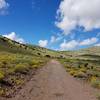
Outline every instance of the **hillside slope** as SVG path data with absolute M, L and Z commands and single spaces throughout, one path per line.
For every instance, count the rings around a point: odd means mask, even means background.
M 92 80 L 92 76 L 94 78 L 95 76 L 96 80 L 93 82 L 98 82 L 100 78 L 100 72 L 99 74 L 100 68 L 100 47 L 94 47 L 80 50 L 74 51 L 56 51 L 41 47 L 33 45 L 27 44 L 21 44 L 15 41 L 9 39 L 5 37 L 0 36 L 0 96 L 9 97 L 15 96 L 17 91 L 18 92 L 20 87 L 21 89 L 22 87 L 22 85 L 29 81 L 37 71 L 37 69 L 41 68 L 44 65 L 51 59 L 59 58 L 59 60 L 65 67 L 66 71 L 70 73 L 72 76 L 80 78 L 87 80 Z M 99 88 L 100 84 L 100 83 L 96 83 L 96 87 Z M 52 64 L 54 64 L 53 66 L 55 67 L 55 63 Z M 57 70 L 55 68 L 55 71 L 54 72 Z M 51 65 L 50 66 L 51 68 Z
M 32 55 L 41 56 L 46 56 L 55 57 L 59 57 L 59 53 L 53 50 L 48 49 L 41 47 L 33 45 L 25 44 L 21 44 L 15 41 L 14 41 L 2 36 L 0 36 L 0 51 L 4 51 L 14 53 L 28 54 Z
M 61 53 L 66 57 L 64 58 L 70 57 L 68 58 L 82 59 L 95 59 L 93 60 L 97 59 L 95 60 L 99 59 L 100 61 L 100 47 L 99 46 L 95 46 L 93 47 L 87 48 L 79 50 L 73 51 L 61 51 Z
M 10 39 L 0 36 L 0 96 L 8 97 L 12 97 L 19 88 L 21 88 L 23 84 L 27 82 L 37 71 L 37 69 L 38 69 L 44 65 L 49 59 L 46 57 L 38 55 L 36 51 L 38 50 L 34 47 L 34 50 L 27 45 L 18 43 L 18 42 L 10 40 Z M 40 53 L 41 55 L 41 52 Z

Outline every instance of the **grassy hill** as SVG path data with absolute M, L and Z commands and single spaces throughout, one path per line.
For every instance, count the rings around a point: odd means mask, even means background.
M 91 87 L 92 85 L 95 89 L 96 88 L 100 89 L 100 47 L 90 47 L 92 48 L 88 48 L 75 51 L 62 51 L 61 53 L 65 55 L 65 59 L 60 59 L 60 62 L 64 65 L 67 72 L 71 75 L 76 78 L 85 80 L 85 82 L 87 82 L 91 84 Z
M 0 36 L 0 51 L 4 51 L 14 53 L 26 54 L 31 55 L 41 56 L 45 56 L 56 57 L 56 58 L 61 57 L 67 58 L 69 57 L 74 58 L 72 57 L 79 58 L 100 58 L 100 47 L 96 47 L 96 46 L 94 47 L 83 49 L 75 51 L 56 51 L 41 47 L 35 45 L 25 44 L 21 44 L 15 41 L 9 39 L 5 37 Z
M 68 57 L 70 58 L 83 59 L 92 59 L 90 60 L 95 59 L 93 60 L 97 59 L 95 60 L 100 59 L 100 47 L 99 46 L 95 46 L 93 47 L 87 48 L 74 51 L 61 51 L 62 55 L 63 53 L 66 58 Z
M 13 93 L 15 93 L 19 87 L 21 87 L 24 83 L 30 79 L 32 75 L 36 72 L 37 69 L 41 67 L 49 60 L 48 58 L 52 56 L 54 52 L 54 51 L 46 49 L 47 48 L 43 48 L 36 46 L 32 46 L 25 44 L 21 44 L 15 41 L 13 41 L 5 37 L 0 36 L 0 96 L 2 96 L 11 97 Z M 46 55 L 51 54 L 48 56 Z
M 88 54 L 93 55 L 91 54 L 96 55 L 100 55 L 100 47 L 99 46 L 96 46 L 92 47 L 84 49 L 79 50 L 74 53 L 78 53 L 76 54 L 80 55 Z
M 33 45 L 27 44 L 21 44 L 17 42 L 2 36 L 0 36 L 0 96 L 2 96 L 11 97 L 13 93 L 17 91 L 18 88 L 22 85 L 28 80 L 29 80 L 32 75 L 36 72 L 36 70 L 43 66 L 50 58 L 56 58 L 60 57 L 60 53 L 53 50 L 48 49 Z
M 84 79 L 89 81 L 93 83 L 90 83 L 95 87 L 100 88 L 100 47 L 93 47 L 85 49 L 74 51 L 56 51 L 41 47 L 33 45 L 27 44 L 21 44 L 15 41 L 9 39 L 5 37 L 0 36 L 0 95 L 3 96 L 10 97 L 15 93 L 18 88 L 22 86 L 25 82 L 29 80 L 34 73 L 35 73 L 37 69 L 41 67 L 51 58 L 59 58 L 59 60 L 65 67 L 67 72 L 69 72 L 72 76 Z
M 15 41 L 9 39 L 5 37 L 0 36 L 0 51 L 4 51 L 14 53 L 26 54 L 30 55 L 43 56 L 48 56 L 49 55 L 51 57 L 59 57 L 59 53 L 53 50 L 48 49 L 33 45 L 27 44 L 21 44 Z

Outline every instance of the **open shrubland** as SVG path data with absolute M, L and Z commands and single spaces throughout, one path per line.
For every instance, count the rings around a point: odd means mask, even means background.
M 29 80 L 32 76 L 33 75 L 37 72 L 37 69 L 44 65 L 49 59 L 54 51 L 46 49 L 47 48 L 43 48 L 36 46 L 32 46 L 25 44 L 21 44 L 15 41 L 14 41 L 2 36 L 0 36 L 0 96 L 4 96 L 9 97 L 13 95 L 11 94 L 14 94 L 17 90 L 21 88 L 24 83 Z M 46 55 L 49 55 L 50 57 L 46 57 Z M 49 54 L 50 52 L 51 54 Z
M 5 52 L 0 52 L 0 95 L 5 96 L 10 96 L 10 93 L 11 95 L 14 91 L 15 93 L 16 88 L 18 88 L 28 80 L 30 79 L 29 77 L 36 72 L 36 69 L 42 66 L 47 62 L 47 58 L 30 55 L 16 54 Z
M 60 52 L 59 52 L 45 48 L 33 45 L 27 44 L 21 44 L 15 41 L 14 41 L 2 36 L 0 36 L 0 51 L 4 51 L 12 53 L 16 53 L 25 54 L 26 55 L 27 53 L 27 55 L 42 56 L 46 57 L 49 56 L 51 58 L 55 58 L 60 57 Z
M 91 49 L 82 50 L 78 51 L 56 51 L 44 48 L 37 46 L 26 44 L 21 44 L 15 41 L 13 41 L 5 37 L 0 36 L 0 96 L 12 97 L 12 94 L 16 93 L 17 90 L 21 88 L 23 84 L 27 81 L 37 72 L 36 70 L 40 67 L 44 65 L 48 60 L 52 58 L 54 59 L 56 58 L 60 60 L 62 64 L 64 64 L 65 67 L 67 72 L 68 72 L 74 77 L 86 80 L 87 81 L 94 87 L 100 89 L 100 48 L 95 47 Z M 100 98 L 100 96 L 97 97 Z
M 63 64 L 66 69 L 67 72 L 70 72 L 68 73 L 74 77 L 79 78 L 85 80 L 91 84 L 91 87 L 92 85 L 95 89 L 96 88 L 100 89 L 100 60 L 99 59 L 97 60 L 89 60 L 75 59 L 60 59 L 61 63 Z

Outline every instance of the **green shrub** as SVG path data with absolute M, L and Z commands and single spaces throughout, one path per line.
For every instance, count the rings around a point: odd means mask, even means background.
M 24 63 L 25 64 L 19 63 L 21 64 L 17 64 L 15 67 L 14 71 L 17 72 L 21 73 L 25 73 L 29 71 L 29 65 Z
M 80 68 L 79 71 L 86 73 L 87 69 L 86 71 L 86 68 Z
M 75 75 L 75 77 L 82 78 L 86 78 L 87 77 L 85 73 L 81 71 L 78 71 Z
M 16 85 L 21 85 L 25 82 L 21 79 L 18 79 L 15 81 Z
M 1 69 L 3 65 L 1 61 L 0 63 L 0 67 Z
M 6 94 L 4 89 L 0 88 L 0 96 L 2 96 Z
M 77 72 L 76 70 L 72 69 L 69 71 L 70 75 L 75 76 Z
M 100 81 L 97 80 L 97 81 L 92 82 L 92 86 L 95 88 L 96 88 L 100 89 Z
M 5 76 L 3 71 L 0 71 L 0 81 L 2 81 L 3 80 Z
M 24 80 L 22 79 L 12 78 L 13 82 L 17 85 L 22 85 L 24 82 Z
M 95 88 L 96 88 L 100 89 L 100 79 L 99 81 L 96 77 L 92 77 L 91 80 L 91 85 Z
M 44 63 L 44 61 L 37 59 L 35 60 L 31 60 L 33 61 L 29 62 L 30 67 L 33 68 L 37 68 Z
M 15 72 L 15 68 L 9 68 L 7 71 L 8 76 L 9 74 L 13 74 Z

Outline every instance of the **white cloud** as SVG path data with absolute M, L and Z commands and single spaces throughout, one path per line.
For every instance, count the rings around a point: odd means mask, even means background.
M 9 6 L 9 4 L 4 0 L 0 0 L 0 14 L 2 14 L 2 15 L 6 13 L 7 13 L 7 9 Z
M 19 37 L 18 34 L 17 36 L 15 32 L 11 32 L 11 33 L 3 35 L 3 36 L 15 41 L 19 42 L 20 43 L 25 43 L 24 39 Z
M 48 41 L 46 40 L 39 40 L 39 46 L 44 47 L 46 47 L 48 43 Z
M 67 42 L 66 43 L 65 39 L 63 43 L 61 43 L 60 48 L 62 50 L 71 50 L 77 47 L 78 46 L 78 42 L 75 40 L 74 40 Z
M 59 37 L 53 36 L 51 36 L 51 38 L 50 42 L 53 43 L 57 42 L 63 38 L 62 36 L 57 36 Z
M 100 43 L 99 43 L 94 46 L 100 46 Z
M 67 43 L 64 39 L 64 42 L 60 44 L 60 49 L 63 50 L 71 50 L 75 49 L 80 46 L 83 46 L 92 45 L 98 42 L 98 38 L 94 37 L 93 38 L 89 38 L 82 41 L 72 40 L 68 42 Z M 99 46 L 100 44 L 96 44 L 96 46 Z
M 59 8 L 57 12 L 57 17 L 58 21 L 56 23 L 57 27 L 59 27 L 64 33 L 65 34 L 69 34 L 71 30 L 75 29 L 77 25 L 79 26 L 83 26 L 86 32 L 87 31 L 91 30 L 95 28 L 100 28 L 100 12 L 99 14 L 100 10 L 100 0 L 62 0 L 60 4 Z
M 89 39 L 84 40 L 81 42 L 80 43 L 81 46 L 94 44 L 94 42 L 95 44 L 98 40 L 99 39 L 94 37 Z
M 53 43 L 56 42 L 56 37 L 55 36 L 51 36 L 51 41 L 49 42 Z

